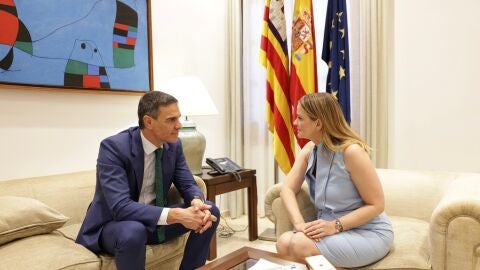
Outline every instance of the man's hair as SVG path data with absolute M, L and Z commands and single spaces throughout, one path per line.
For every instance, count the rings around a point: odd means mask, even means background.
M 138 120 L 139 128 L 142 129 L 145 127 L 143 120 L 143 116 L 147 115 L 155 119 L 159 116 L 157 114 L 159 107 L 163 106 L 167 106 L 179 102 L 176 98 L 166 93 L 159 91 L 150 91 L 143 95 L 139 102 L 138 109 Z

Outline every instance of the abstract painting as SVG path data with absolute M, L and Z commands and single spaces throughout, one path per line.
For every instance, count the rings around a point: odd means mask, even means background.
M 149 28 L 149 0 L 0 0 L 0 83 L 57 88 L 66 88 L 74 90 L 125 91 L 146 92 L 152 89 L 152 76 Z

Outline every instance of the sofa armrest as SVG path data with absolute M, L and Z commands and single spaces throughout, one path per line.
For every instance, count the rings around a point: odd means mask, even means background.
M 457 179 L 451 182 L 444 195 L 432 214 L 430 225 L 431 261 L 433 269 L 480 269 L 480 174 L 464 174 Z
M 207 192 L 206 185 L 202 178 L 198 176 L 194 175 L 193 175 L 196 182 L 199 187 L 202 191 L 206 198 Z
M 168 202 L 171 204 L 181 203 L 182 201 L 182 199 L 179 193 L 173 184 L 172 184 L 168 193 Z M 198 177 L 200 176 L 193 175 L 194 178 L 197 184 L 204 194 L 206 198 L 206 186 L 202 178 Z
M 265 196 L 264 203 L 265 215 L 268 219 L 274 223 L 276 223 L 276 219 L 273 210 L 272 205 L 273 207 L 273 201 L 278 198 L 280 198 L 280 193 L 282 185 L 283 184 L 275 184 L 275 185 L 269 188 Z
M 265 199 L 265 213 L 268 218 L 275 224 L 275 229 L 277 237 L 288 230 L 292 230 L 293 226 L 290 221 L 286 212 L 282 201 L 280 197 L 280 193 L 282 185 L 281 183 L 273 186 L 268 190 Z M 308 192 L 308 188 L 305 183 L 297 194 L 296 197 L 300 211 L 306 222 L 307 221 L 311 221 L 315 219 L 316 215 L 316 211 L 314 206 L 310 199 Z

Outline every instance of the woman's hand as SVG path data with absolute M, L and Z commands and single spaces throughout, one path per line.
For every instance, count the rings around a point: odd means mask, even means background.
M 335 225 L 335 221 L 327 221 L 320 219 L 313 221 L 305 224 L 304 233 L 306 235 L 310 238 L 317 242 L 322 238 L 326 236 L 331 235 L 336 233 Z
M 304 232 L 305 230 L 305 226 L 306 228 L 307 223 L 303 222 L 299 223 L 294 224 L 294 231 L 299 232 Z

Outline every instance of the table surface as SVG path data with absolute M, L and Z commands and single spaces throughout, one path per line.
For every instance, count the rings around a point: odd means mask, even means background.
M 250 259 L 257 260 L 262 258 L 277 264 L 284 265 L 295 265 L 297 270 L 308 269 L 304 261 L 299 261 L 287 256 L 283 256 L 279 254 L 257 249 L 249 247 L 244 247 L 235 251 L 216 260 L 211 262 L 204 266 L 197 269 L 204 270 L 225 270 L 230 269 L 243 263 Z
M 232 175 L 230 174 L 223 174 L 211 175 L 207 173 L 211 171 L 211 169 L 203 169 L 201 175 L 197 175 L 200 177 L 209 185 L 216 185 L 222 183 L 228 182 L 232 180 Z M 237 172 L 242 176 L 251 176 L 255 175 L 256 171 L 255 169 L 244 169 L 244 170 Z

